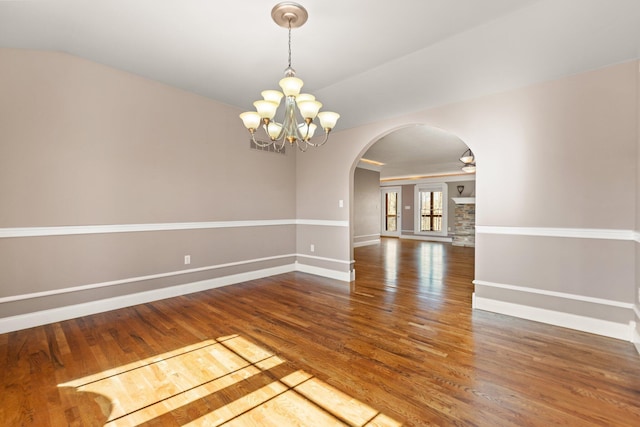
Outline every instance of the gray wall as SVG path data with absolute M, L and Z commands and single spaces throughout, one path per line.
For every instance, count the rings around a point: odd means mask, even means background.
M 427 124 L 455 134 L 474 150 L 478 163 L 476 181 L 477 217 L 475 306 L 620 337 L 630 332 L 629 323 L 634 317 L 632 308 L 636 286 L 632 232 L 636 226 L 636 199 L 629 185 L 637 180 L 638 126 L 637 99 L 638 63 L 634 61 L 473 100 L 432 109 L 335 133 L 329 145 L 297 159 L 298 212 L 313 212 L 326 218 L 349 219 L 349 214 L 331 208 L 335 199 L 344 197 L 352 182 L 355 162 L 378 138 L 396 129 L 417 124 Z M 505 260 L 514 261 L 515 265 L 507 266 Z M 529 305 L 526 296 L 537 301 Z M 304 238 L 314 239 L 311 231 Z
M 360 168 L 356 168 L 354 175 L 354 203 L 353 240 L 354 244 L 361 244 L 365 242 L 371 242 L 379 239 L 380 235 L 381 217 L 380 175 L 380 172 Z
M 249 150 L 247 133 L 241 125 L 235 109 L 171 87 L 61 53 L 0 49 L 0 231 L 20 236 L 0 238 L 0 318 L 106 298 L 117 297 L 293 263 L 296 249 L 295 221 L 282 225 L 267 223 L 274 220 L 295 219 L 295 154 L 280 155 Z M 167 230 L 122 232 L 123 225 L 170 224 Z M 173 227 L 214 222 L 213 226 L 195 230 Z M 249 227 L 234 221 L 258 221 Z M 183 264 L 186 255 L 191 255 L 191 265 Z M 23 233 L 36 231 L 34 236 L 26 237 Z M 106 226 L 99 233 L 94 226 Z
M 402 233 L 405 234 L 413 233 L 415 220 L 414 213 L 414 197 L 415 185 L 402 185 L 402 205 L 401 209 L 402 223 Z M 407 206 L 410 209 L 406 209 Z

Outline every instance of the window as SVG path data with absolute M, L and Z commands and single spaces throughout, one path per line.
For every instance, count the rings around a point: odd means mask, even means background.
M 400 209 L 402 205 L 401 202 L 401 187 L 381 187 L 381 234 L 385 236 L 394 236 L 399 237 L 401 229 L 401 213 Z
M 416 208 L 415 229 L 415 233 L 420 234 L 430 234 L 447 235 L 447 184 L 430 184 L 428 185 L 417 185 L 415 188 L 415 204 Z
M 387 192 L 385 195 L 385 231 L 397 231 L 397 193 L 393 192 Z
M 420 191 L 420 213 L 421 217 L 420 224 L 420 231 L 442 231 L 442 212 L 443 214 L 442 192 L 426 191 Z

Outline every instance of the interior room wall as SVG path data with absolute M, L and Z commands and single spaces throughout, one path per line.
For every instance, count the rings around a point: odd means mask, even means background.
M 205 98 L 63 53 L 0 49 L 0 215 L 0 330 L 8 320 L 45 309 L 49 319 L 63 307 L 90 304 L 112 297 L 118 304 L 136 300 L 131 295 L 161 295 L 162 289 L 196 283 L 206 287 L 223 278 L 247 279 L 249 273 L 272 274 L 296 261 L 295 155 L 267 153 L 249 149 L 248 134 L 237 118 L 240 111 Z M 190 264 L 185 264 L 185 255 L 190 255 Z
M 298 190 L 297 202 L 298 212 L 313 212 L 322 218 L 349 219 L 349 213 L 333 208 L 335 199 L 344 197 L 351 185 L 355 160 L 381 136 L 404 126 L 423 124 L 439 127 L 458 136 L 475 152 L 479 166 L 476 178 L 476 272 L 474 303 L 475 307 L 626 339 L 631 335 L 630 323 L 633 319 L 635 244 L 632 237 L 636 216 L 635 192 L 629 192 L 629 183 L 636 181 L 637 161 L 637 60 L 518 89 L 428 110 L 335 133 L 326 146 L 298 158 L 297 172 Z M 349 252 L 343 255 L 345 260 L 352 258 Z M 315 238 L 310 232 L 305 238 L 311 240 Z
M 415 218 L 415 184 L 410 184 L 408 185 L 402 185 L 402 201 L 401 214 L 402 234 L 406 235 L 410 235 L 414 234 Z
M 362 246 L 368 244 L 379 243 L 380 236 L 381 208 L 380 183 L 380 172 L 361 168 L 356 168 L 354 175 L 354 187 L 353 191 L 354 199 L 354 212 L 353 231 L 354 235 L 353 240 L 354 246 Z

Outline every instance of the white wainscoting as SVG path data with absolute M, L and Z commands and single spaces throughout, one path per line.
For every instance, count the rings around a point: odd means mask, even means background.
M 579 315 L 502 301 L 478 296 L 474 293 L 472 299 L 472 305 L 474 309 L 484 310 L 554 325 L 628 341 L 633 341 L 633 335 L 635 328 L 635 322 L 620 323 Z M 634 304 L 604 299 L 525 287 L 474 280 L 474 285 L 490 287 L 531 294 L 542 295 L 552 298 L 559 298 L 607 306 L 611 309 L 630 311 L 634 310 Z
M 83 316 L 182 295 L 234 284 L 295 271 L 303 272 L 346 282 L 354 280 L 356 271 L 340 271 L 312 266 L 297 262 L 280 266 L 257 270 L 159 289 L 62 307 L 14 316 L 4 318 L 0 318 L 0 333 L 4 333 Z M 54 295 L 119 285 L 145 280 L 172 276 L 272 260 L 295 257 L 319 259 L 325 261 L 351 265 L 349 261 L 295 254 L 277 256 L 171 272 L 150 276 L 136 277 L 114 281 L 91 284 L 55 290 L 18 295 L 1 298 L 0 303 L 9 302 Z
M 36 312 L 3 318 L 0 318 L 0 333 L 26 328 L 157 300 L 186 294 L 294 271 L 304 272 L 347 282 L 352 280 L 356 272 L 335 270 L 307 265 L 297 261 L 276 267 L 262 269 L 144 292 Z M 118 233 L 247 227 L 261 227 L 291 225 L 307 225 L 337 227 L 349 227 L 349 221 L 304 219 L 277 219 L 272 220 L 217 221 L 205 222 L 97 225 L 36 227 L 0 228 L 0 238 L 17 238 Z M 234 262 L 109 281 L 47 291 L 1 297 L 0 303 L 9 303 L 17 301 L 88 290 L 186 274 L 288 258 L 310 258 L 333 263 L 350 265 L 354 262 L 294 253 Z
M 553 298 L 561 298 L 608 306 L 612 309 L 621 310 L 634 310 L 636 320 L 626 324 L 619 323 L 562 312 L 544 309 L 480 297 L 473 295 L 473 308 L 499 313 L 569 328 L 633 342 L 640 353 L 640 340 L 636 328 L 636 322 L 640 317 L 638 310 L 633 304 L 584 296 L 517 286 L 475 280 L 474 284 L 481 286 L 487 286 L 521 292 L 543 295 Z M 634 241 L 640 244 L 640 232 L 635 230 L 613 229 L 557 228 L 543 227 L 522 227 L 488 226 L 476 225 L 476 234 L 490 234 L 588 239 L 596 239 Z

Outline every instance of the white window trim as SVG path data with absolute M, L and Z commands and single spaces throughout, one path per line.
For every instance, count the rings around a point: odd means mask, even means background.
M 442 236 L 448 236 L 448 187 L 447 183 L 430 183 L 428 184 L 419 184 L 415 186 L 414 191 L 414 234 L 419 235 Z M 442 230 L 438 232 L 430 231 L 420 231 L 421 214 L 420 213 L 420 200 L 419 193 L 423 191 L 442 192 L 443 202 Z

